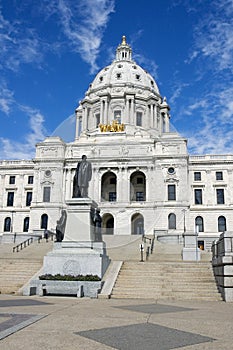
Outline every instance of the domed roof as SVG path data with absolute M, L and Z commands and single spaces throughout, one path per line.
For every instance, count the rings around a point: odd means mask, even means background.
M 116 58 L 111 65 L 105 67 L 98 73 L 90 86 L 88 93 L 89 93 L 115 86 L 138 88 L 145 90 L 148 90 L 149 93 L 154 93 L 160 95 L 158 87 L 153 77 L 149 73 L 136 63 L 132 59 L 132 51 L 131 47 L 127 44 L 125 36 L 123 36 L 121 44 L 117 47 L 116 52 Z

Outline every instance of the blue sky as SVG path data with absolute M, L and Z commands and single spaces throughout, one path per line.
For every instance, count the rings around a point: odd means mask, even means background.
M 115 55 L 115 49 L 120 42 L 122 35 L 126 35 L 127 41 L 132 47 L 134 60 L 153 75 L 157 82 L 162 96 L 166 96 L 171 109 L 171 123 L 180 134 L 188 139 L 189 153 L 194 154 L 222 154 L 233 153 L 233 18 L 233 0 L 72 0 L 0 0 L 0 118 L 1 122 L 0 135 L 0 159 L 29 159 L 34 156 L 35 144 L 50 135 L 60 134 L 67 141 L 72 141 L 74 134 L 74 111 L 98 70 L 111 62 Z

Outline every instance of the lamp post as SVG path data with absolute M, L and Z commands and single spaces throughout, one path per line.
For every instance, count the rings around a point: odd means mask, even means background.
M 13 233 L 13 223 L 14 215 L 15 211 L 11 211 L 11 233 Z M 14 234 L 14 244 L 16 241 L 16 231 Z
M 196 261 L 198 261 L 198 241 L 199 227 L 200 226 L 196 225 L 195 235 L 196 241 Z
M 185 240 L 186 226 L 186 209 L 182 209 L 183 215 L 183 225 L 184 223 L 183 230 L 183 245 L 185 245 Z

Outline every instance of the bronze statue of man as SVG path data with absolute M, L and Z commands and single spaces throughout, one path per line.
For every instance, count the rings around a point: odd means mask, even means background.
M 91 180 L 92 174 L 92 166 L 90 162 L 87 159 L 86 155 L 83 155 L 82 158 L 81 162 L 78 162 L 76 170 L 74 177 L 73 186 L 73 198 L 86 198 L 88 197 L 88 193 L 89 181 Z

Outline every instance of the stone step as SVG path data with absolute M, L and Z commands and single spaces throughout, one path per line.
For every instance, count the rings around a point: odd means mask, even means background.
M 152 298 L 158 299 L 162 298 L 173 299 L 185 299 L 208 300 L 221 300 L 221 296 L 218 292 L 215 282 L 211 265 L 207 262 L 201 263 L 184 262 L 174 263 L 166 262 L 157 264 L 153 262 L 149 263 L 140 263 L 124 262 L 121 269 L 112 292 L 112 298 L 143 298 L 147 299 Z
M 149 295 L 149 294 L 145 297 L 146 296 L 136 295 L 129 294 L 131 295 L 125 295 L 124 293 L 122 294 L 117 294 L 119 295 L 112 294 L 112 298 L 119 299 L 147 299 L 166 300 L 187 300 L 206 301 L 222 301 L 221 297 L 217 295 L 216 297 L 214 296 L 205 296 L 185 295 L 178 295 L 174 296 L 168 295 L 170 296 L 158 295 Z

